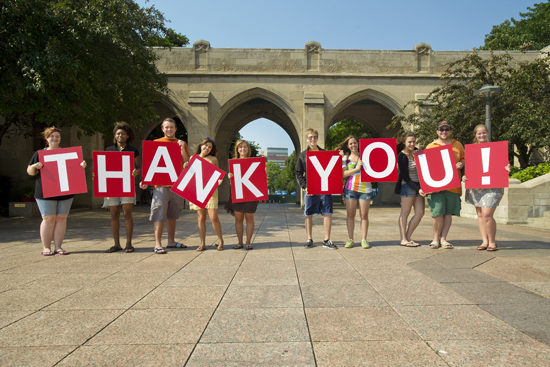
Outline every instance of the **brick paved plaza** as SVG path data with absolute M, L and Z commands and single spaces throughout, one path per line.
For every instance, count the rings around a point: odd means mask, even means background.
M 498 225 L 497 242 L 501 250 L 493 253 L 475 250 L 480 243 L 476 220 L 455 217 L 449 237 L 455 250 L 432 250 L 427 245 L 431 240 L 431 222 L 428 211 L 413 238 L 423 244 L 419 248 L 398 247 L 398 207 L 371 207 L 369 240 L 374 247 L 368 250 L 342 248 L 347 236 L 344 207 L 336 206 L 332 236 L 339 250 L 322 248 L 322 217 L 314 219 L 315 248 L 304 250 L 305 233 L 303 215 L 298 206 L 287 204 L 261 204 L 256 215 L 256 233 L 251 251 L 231 249 L 236 243 L 232 216 L 219 211 L 226 242 L 225 251 L 218 253 L 213 245 L 216 238 L 208 222 L 207 251 L 200 253 L 195 250 L 199 244 L 195 212 L 185 210 L 178 222 L 176 238 L 191 248 L 170 250 L 166 255 L 153 254 L 153 225 L 147 220 L 149 208 L 142 205 L 134 207 L 134 253 L 103 253 L 112 244 L 109 213 L 105 210 L 71 212 L 64 248 L 72 254 L 65 256 L 40 257 L 39 218 L 0 219 L 0 366 L 358 366 L 550 366 L 550 231 L 518 226 Z M 360 238 L 356 222 L 356 241 Z

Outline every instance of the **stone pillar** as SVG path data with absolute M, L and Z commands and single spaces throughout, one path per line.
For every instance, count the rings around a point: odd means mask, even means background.
M 192 154 L 198 143 L 206 136 L 212 137 L 209 125 L 209 110 L 208 106 L 210 93 L 209 91 L 190 91 L 188 99 L 189 110 L 188 113 L 188 146 Z
M 301 146 L 300 152 L 296 152 L 298 156 L 302 150 L 307 149 L 308 144 L 306 136 L 306 131 L 310 128 L 316 129 L 319 133 L 318 144 L 320 147 L 325 148 L 325 136 L 326 138 L 325 126 L 324 94 L 320 92 L 304 92 L 304 110 L 303 127 L 300 138 Z M 303 199 L 302 190 L 300 190 L 301 201 L 301 205 L 304 206 Z

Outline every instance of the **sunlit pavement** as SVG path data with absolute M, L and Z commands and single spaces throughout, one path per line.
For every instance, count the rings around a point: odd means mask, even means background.
M 371 207 L 368 239 L 373 248 L 343 248 L 347 237 L 345 209 L 337 205 L 333 219 L 332 238 L 339 250 L 323 248 L 322 217 L 314 218 L 315 248 L 305 249 L 304 217 L 298 206 L 287 204 L 259 204 L 252 251 L 231 249 L 237 243 L 232 216 L 219 209 L 226 244 L 224 252 L 216 251 L 215 237 L 208 220 L 208 251 L 199 252 L 196 212 L 183 211 L 177 226 L 177 239 L 190 248 L 169 250 L 165 255 L 153 254 L 153 225 L 148 220 L 148 206 L 134 207 L 134 253 L 104 253 L 112 244 L 109 213 L 105 210 L 75 211 L 70 215 L 64 247 L 71 255 L 40 256 L 39 218 L 0 219 L 0 359 L 0 366 L 253 366 L 257 365 L 330 366 L 515 366 L 519 365 L 550 366 L 550 231 L 499 224 L 497 238 L 500 252 L 477 251 L 479 233 L 476 220 L 455 217 L 448 240 L 456 247 L 452 250 L 428 248 L 432 235 L 429 211 L 412 238 L 423 245 L 417 248 L 400 247 L 397 223 L 399 208 Z M 356 216 L 355 241 L 360 244 L 359 214 Z M 123 219 L 120 238 L 125 242 Z

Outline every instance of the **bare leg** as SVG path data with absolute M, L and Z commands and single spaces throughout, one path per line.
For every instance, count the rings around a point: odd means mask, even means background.
M 220 251 L 224 250 L 223 249 L 224 241 L 222 235 L 222 230 L 218 215 L 218 209 L 208 209 L 208 214 L 212 223 L 213 228 L 218 238 L 218 244 L 217 249 Z
M 409 241 L 407 234 L 407 220 L 414 202 L 415 198 L 411 197 L 401 197 L 401 210 L 398 222 L 399 226 L 400 234 L 400 245 L 407 245 Z
M 419 224 L 425 212 L 425 199 L 421 196 L 416 196 L 414 202 L 414 214 L 409 223 L 406 233 L 406 238 L 409 242 L 413 242 L 414 245 L 419 245 L 411 239 L 412 234 Z
M 482 208 L 480 207 L 475 207 L 477 216 L 477 219 L 478 225 L 482 239 L 482 244 L 477 248 L 481 249 L 485 249 L 488 247 L 489 243 L 486 230 L 486 223 L 483 217 Z
M 305 218 L 305 225 L 308 238 L 308 240 L 312 240 L 312 229 L 313 227 L 312 216 L 309 216 Z
M 235 228 L 237 236 L 238 241 L 238 245 L 234 247 L 237 248 L 242 248 L 243 246 L 243 232 L 244 232 L 243 228 L 243 224 L 245 216 L 245 212 L 235 212 Z M 248 222 L 247 224 L 247 234 L 248 232 Z M 248 239 L 247 242 L 248 244 Z
M 497 208 L 482 208 L 482 212 L 485 225 L 485 229 L 489 245 L 488 248 L 496 248 L 496 222 L 494 219 L 494 213 Z
M 197 251 L 204 251 L 206 248 L 205 242 L 206 236 L 206 210 L 204 209 L 200 209 L 198 210 L 197 211 L 198 221 L 198 225 L 200 240 L 200 245 Z
M 155 248 L 160 247 L 162 247 L 161 241 L 162 237 L 162 234 L 164 226 L 164 222 L 159 222 L 155 221 L 154 224 L 155 247 Z
M 441 235 L 444 224 L 444 220 L 443 216 L 439 216 L 435 217 L 432 217 L 433 235 L 434 233 L 433 242 L 440 244 Z
M 43 246 L 43 252 L 51 252 L 51 244 L 54 232 L 56 221 L 56 215 L 42 216 L 42 220 L 40 227 L 40 234 Z
M 353 240 L 354 236 L 354 224 L 357 208 L 357 201 L 355 200 L 350 199 L 346 199 L 346 205 L 347 217 L 346 221 L 348 233 L 348 238 Z
M 176 225 L 176 219 L 167 219 L 166 223 L 167 229 L 168 242 L 167 246 L 170 247 L 175 247 L 176 243 L 175 239 Z
M 114 241 L 114 247 L 117 248 L 121 248 L 120 243 L 120 237 L 119 233 L 120 225 L 119 219 L 120 215 L 120 206 L 110 206 L 109 209 L 110 209 L 111 219 L 111 226 L 112 234 Z
M 326 214 L 328 215 L 324 215 L 324 228 L 325 240 L 329 240 L 330 238 L 332 223 L 332 214 Z
M 450 214 L 445 214 L 447 215 L 443 215 L 444 222 L 442 227 L 441 234 L 441 242 L 446 242 L 447 240 L 447 238 L 446 238 L 450 229 L 452 222 L 452 215 Z
M 247 235 L 246 244 L 248 248 L 251 244 L 251 242 L 254 232 L 255 224 L 254 217 L 254 213 L 245 213 L 246 221 L 246 237 Z
M 132 210 L 133 204 L 122 204 L 122 209 L 124 217 L 126 234 L 127 239 L 126 242 L 126 247 L 128 248 L 132 247 L 133 224 Z M 119 244 L 120 246 L 120 241 Z
M 361 225 L 362 239 L 366 240 L 367 238 L 369 222 L 368 219 L 368 215 L 371 201 L 359 201 L 361 220 Z
M 62 249 L 62 245 L 66 231 L 66 229 L 67 215 L 57 215 L 56 218 L 55 222 L 55 226 L 53 234 L 53 238 L 56 251 Z

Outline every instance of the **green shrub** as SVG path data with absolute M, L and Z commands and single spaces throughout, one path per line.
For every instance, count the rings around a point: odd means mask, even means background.
M 520 180 L 522 183 L 545 174 L 550 173 L 550 163 L 541 163 L 540 165 L 528 167 L 522 170 L 516 167 L 512 167 L 512 170 L 509 177 Z

